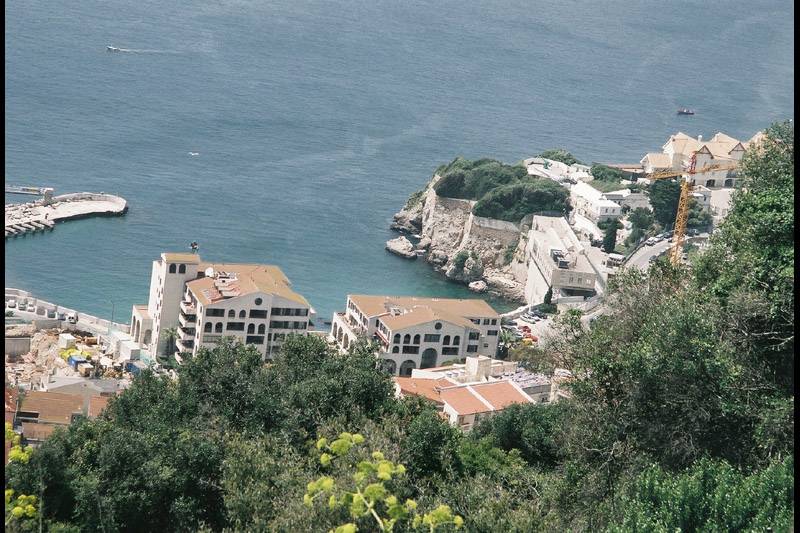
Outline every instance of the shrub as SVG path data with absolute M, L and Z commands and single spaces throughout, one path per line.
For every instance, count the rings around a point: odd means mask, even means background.
M 490 192 L 477 202 L 473 208 L 473 215 L 515 222 L 519 222 L 525 215 L 545 211 L 554 211 L 562 213 L 568 210 L 568 191 L 553 181 L 546 179 L 536 179 L 532 181 L 502 186 Z
M 470 255 L 468 251 L 464 250 L 460 250 L 455 256 L 453 260 L 453 263 L 457 271 L 461 271 L 464 267 L 466 262 Z
M 568 165 L 576 164 L 580 164 L 580 161 L 575 158 L 571 153 L 564 149 L 551 149 L 540 153 L 538 157 L 552 160 L 561 162 Z
M 620 170 L 600 164 L 593 164 L 590 170 L 591 175 L 597 180 L 618 183 L 624 178 L 624 174 Z

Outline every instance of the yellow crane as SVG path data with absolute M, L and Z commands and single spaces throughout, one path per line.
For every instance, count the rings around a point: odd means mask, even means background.
M 671 170 L 654 172 L 646 175 L 647 179 L 653 180 L 668 179 L 678 177 L 682 177 L 680 194 L 678 208 L 674 227 L 673 238 L 673 242 L 670 252 L 670 259 L 673 265 L 677 265 L 680 261 L 684 241 L 689 210 L 689 204 L 693 188 L 692 175 L 712 171 L 733 170 L 737 168 L 737 163 L 710 165 L 699 169 L 695 169 L 696 159 L 695 155 L 693 155 L 688 169 L 679 171 Z

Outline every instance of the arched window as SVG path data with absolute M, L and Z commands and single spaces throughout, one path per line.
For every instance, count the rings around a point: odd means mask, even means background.
M 414 336 L 413 344 L 420 344 L 420 335 L 418 334 Z
M 247 333 L 249 334 L 253 334 L 255 331 L 255 325 L 253 324 L 249 324 L 247 329 Z
M 406 334 L 403 339 L 403 344 L 408 344 L 411 342 L 411 338 L 410 334 Z
M 169 273 L 176 273 L 176 266 L 175 264 L 171 264 L 170 266 L 169 264 Z
M 443 339 L 443 345 L 449 345 L 450 343 L 450 337 L 449 335 L 445 335 Z
M 229 310 L 227 315 L 229 319 L 230 318 L 235 318 L 236 314 L 234 310 Z
M 396 354 L 399 353 L 399 346 L 394 346 L 392 349 L 392 353 Z
M 215 332 L 218 333 L 222 333 L 223 331 L 223 325 L 221 322 L 217 322 L 215 326 Z
M 258 327 L 258 334 L 264 334 L 265 332 L 265 324 L 260 324 Z
M 241 310 L 239 313 L 239 318 L 241 319 L 246 318 L 246 314 L 245 310 Z
M 178 273 L 180 273 L 182 274 L 186 272 L 186 265 L 184 264 L 180 264 L 178 268 Z
M 413 360 L 405 360 L 400 367 L 399 376 L 410 376 L 413 369 L 417 367 Z
M 431 348 L 427 348 L 422 354 L 420 368 L 431 368 L 435 366 L 437 357 L 437 351 Z
M 256 298 L 255 300 L 255 304 L 256 306 L 260 306 L 262 303 L 262 299 L 260 298 Z
M 212 327 L 213 327 L 211 322 L 206 322 L 204 326 L 204 331 L 205 333 L 209 333 L 212 331 Z
M 460 336 L 454 336 L 453 339 L 453 345 L 459 346 L 460 344 Z
M 393 340 L 393 342 L 399 344 L 401 340 L 401 338 L 400 334 L 395 334 Z
M 434 327 L 435 327 L 436 330 L 440 330 L 442 328 L 442 324 L 439 322 L 437 322 Z

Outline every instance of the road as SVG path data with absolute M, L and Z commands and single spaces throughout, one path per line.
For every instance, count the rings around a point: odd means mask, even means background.
M 647 271 L 650 265 L 649 261 L 651 257 L 659 255 L 666 252 L 672 245 L 672 240 L 664 240 L 652 246 L 643 246 L 633 254 L 625 264 L 626 269 L 634 267 L 642 270 Z M 698 235 L 686 238 L 686 242 L 692 242 L 697 243 L 708 239 L 709 233 L 702 233 Z

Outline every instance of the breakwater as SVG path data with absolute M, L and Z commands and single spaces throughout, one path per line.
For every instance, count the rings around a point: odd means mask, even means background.
M 128 211 L 127 201 L 118 196 L 102 193 L 81 192 L 61 195 L 33 202 L 18 204 L 6 204 L 5 209 L 5 238 L 20 236 L 31 232 L 52 230 L 57 222 L 96 216 L 122 216 Z

